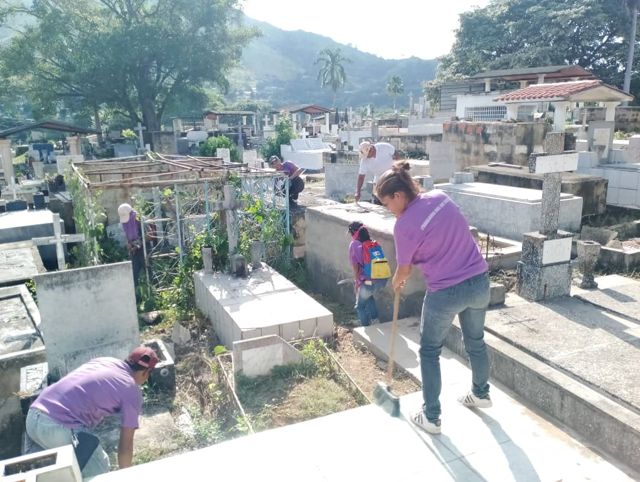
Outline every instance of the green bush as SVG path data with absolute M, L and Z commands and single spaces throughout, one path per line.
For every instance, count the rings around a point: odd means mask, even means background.
M 290 144 L 291 139 L 295 139 L 296 135 L 291 121 L 289 118 L 283 117 L 275 125 L 276 136 L 268 138 L 265 144 L 262 148 L 262 156 L 266 159 L 274 155 L 281 156 L 280 147 L 282 145 Z
M 226 148 L 230 149 L 230 157 L 232 162 L 241 162 L 241 155 L 236 145 L 226 136 L 218 136 L 216 137 L 210 137 L 200 146 L 200 155 L 207 157 L 215 157 L 217 148 Z

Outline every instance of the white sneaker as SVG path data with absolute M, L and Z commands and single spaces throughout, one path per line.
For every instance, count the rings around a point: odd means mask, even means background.
M 487 393 L 487 396 L 482 398 L 478 397 L 471 391 L 465 395 L 457 399 L 463 405 L 470 408 L 488 408 L 492 406 L 492 401 Z
M 428 433 L 433 434 L 441 434 L 441 423 L 440 419 L 433 422 L 429 421 L 426 417 L 422 409 L 415 413 L 411 418 L 412 423 L 414 424 Z

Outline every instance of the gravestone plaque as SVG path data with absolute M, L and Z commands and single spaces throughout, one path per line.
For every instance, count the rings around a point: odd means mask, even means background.
M 38 302 L 42 319 L 41 327 L 47 351 L 47 360 L 52 378 L 57 379 L 91 359 L 96 357 L 109 356 L 124 359 L 133 348 L 139 345 L 139 333 L 132 271 L 130 262 L 119 263 L 47 273 L 35 277 Z

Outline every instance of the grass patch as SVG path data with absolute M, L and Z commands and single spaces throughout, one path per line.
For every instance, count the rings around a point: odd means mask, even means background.
M 312 340 L 304 345 L 301 351 L 302 362 L 275 367 L 269 375 L 251 378 L 238 374 L 235 379 L 237 395 L 255 430 L 259 431 L 291 424 L 342 411 L 359 405 L 358 401 L 346 386 L 343 376 L 337 371 L 321 340 Z

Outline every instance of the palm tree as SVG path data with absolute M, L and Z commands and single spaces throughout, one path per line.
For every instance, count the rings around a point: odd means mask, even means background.
M 633 63 L 635 51 L 635 46 L 637 30 L 637 17 L 640 6 L 640 0 L 624 0 L 625 6 L 631 18 L 629 34 L 629 47 L 624 79 L 623 90 L 628 93 L 630 92 L 631 77 L 633 68 Z
M 336 96 L 338 90 L 345 85 L 347 79 L 344 67 L 345 62 L 350 64 L 351 60 L 343 56 L 340 48 L 333 49 L 329 48 L 324 48 L 318 55 L 313 65 L 321 64 L 318 74 L 318 78 L 322 88 L 329 86 L 333 92 L 333 106 L 335 106 Z
M 404 86 L 403 81 L 400 76 L 394 75 L 388 80 L 386 88 L 387 92 L 393 99 L 393 105 L 394 113 L 396 110 L 396 97 L 404 92 Z

